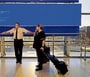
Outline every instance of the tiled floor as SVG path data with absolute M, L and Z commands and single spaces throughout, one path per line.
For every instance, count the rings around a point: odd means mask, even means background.
M 15 63 L 15 59 L 13 58 L 0 58 L 0 77 L 90 77 L 90 59 L 87 59 L 86 63 L 83 59 L 77 58 L 59 58 L 59 60 L 64 60 L 68 65 L 68 69 L 69 69 L 68 73 L 64 76 L 61 75 L 57 73 L 57 71 L 54 66 L 51 62 L 49 63 L 44 64 L 43 70 L 41 71 L 36 72 L 35 70 L 35 66 L 37 63 L 37 62 L 36 58 L 24 58 L 23 61 L 22 65 L 18 64 Z

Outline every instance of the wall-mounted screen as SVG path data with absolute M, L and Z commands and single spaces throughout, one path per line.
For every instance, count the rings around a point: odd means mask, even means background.
M 48 33 L 68 33 L 66 32 L 71 33 L 78 33 L 79 31 L 79 27 L 81 24 L 81 4 L 0 4 L 0 24 L 0 31 L 5 31 L 6 28 L 7 31 L 9 27 L 13 27 L 13 24 L 16 22 L 20 22 L 20 24 L 24 27 L 29 26 L 26 28 L 31 29 L 33 26 L 33 28 L 38 24 L 40 23 L 41 24 L 45 27 L 45 32 Z M 1 27 L 5 27 L 3 28 L 1 28 Z

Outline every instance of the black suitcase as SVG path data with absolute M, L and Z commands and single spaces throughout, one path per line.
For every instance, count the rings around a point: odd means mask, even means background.
M 44 55 L 46 55 L 47 56 L 50 61 L 51 59 L 51 61 L 55 66 L 59 74 L 60 73 L 63 75 L 67 73 L 68 71 L 67 64 L 63 61 L 59 61 L 54 55 L 50 55 L 50 48 L 48 47 L 47 46 L 45 50 L 47 51 L 44 51 Z
M 46 47 L 45 45 L 44 50 L 45 54 L 43 56 L 43 63 L 45 63 L 49 62 L 49 59 L 46 54 L 50 55 L 50 47 Z
M 64 61 L 60 61 L 53 55 L 48 55 L 48 57 L 55 66 L 59 74 L 60 73 L 63 75 L 67 73 L 68 71 L 67 65 Z

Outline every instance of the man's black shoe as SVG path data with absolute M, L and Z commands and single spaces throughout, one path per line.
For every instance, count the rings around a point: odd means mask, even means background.
M 34 70 L 39 71 L 43 69 L 39 67 Z
M 22 64 L 22 62 L 20 61 L 17 63 Z

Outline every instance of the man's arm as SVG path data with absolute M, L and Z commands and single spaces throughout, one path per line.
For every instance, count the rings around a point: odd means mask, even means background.
M 9 30 L 1 33 L 2 34 L 12 34 L 14 29 L 15 28 L 13 28 Z
M 26 34 L 34 34 L 34 32 L 28 30 L 24 28 L 23 27 L 23 32 Z

